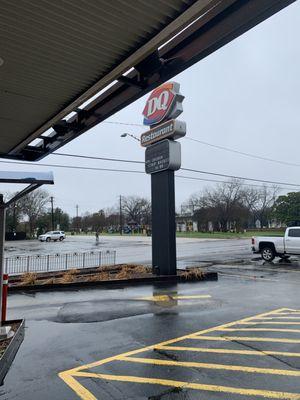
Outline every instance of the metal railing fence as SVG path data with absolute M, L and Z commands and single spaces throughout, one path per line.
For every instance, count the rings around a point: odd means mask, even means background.
M 5 258 L 5 274 L 14 275 L 30 272 L 49 272 L 72 269 L 97 267 L 107 265 L 115 265 L 116 261 L 116 250 L 107 250 L 105 251 L 75 252 L 69 253 L 59 253 L 43 255 L 43 254 L 8 257 Z

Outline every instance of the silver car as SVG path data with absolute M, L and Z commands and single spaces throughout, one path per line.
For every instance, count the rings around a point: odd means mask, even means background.
M 43 241 L 50 242 L 51 240 L 54 241 L 60 241 L 64 240 L 66 236 L 65 235 L 64 231 L 50 231 L 44 234 L 40 235 L 39 234 L 38 241 L 39 239 L 42 243 Z

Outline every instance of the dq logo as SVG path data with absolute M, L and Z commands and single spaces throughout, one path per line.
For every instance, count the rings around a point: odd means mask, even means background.
M 184 97 L 179 94 L 179 84 L 174 82 L 168 82 L 159 87 L 152 92 L 147 101 L 145 107 L 143 111 L 144 119 L 143 123 L 148 126 L 155 125 L 167 119 L 176 118 L 182 111 L 182 107 L 181 103 Z

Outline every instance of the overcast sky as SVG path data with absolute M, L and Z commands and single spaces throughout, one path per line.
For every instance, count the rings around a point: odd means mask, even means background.
M 184 113 L 178 118 L 187 122 L 187 136 L 213 144 L 229 147 L 237 150 L 292 163 L 300 164 L 299 156 L 300 140 L 299 136 L 300 116 L 299 106 L 300 86 L 300 53 L 298 49 L 298 39 L 300 35 L 300 5 L 298 1 L 179 75 L 173 79 L 181 84 L 181 91 L 185 96 Z M 75 216 L 77 203 L 80 214 L 116 205 L 119 195 L 136 195 L 150 197 L 150 177 L 145 174 L 122 173 L 95 171 L 84 171 L 53 168 L 55 179 L 55 186 L 47 188 L 55 198 L 55 204 Z M 217 149 L 181 138 L 183 167 L 233 175 L 300 184 L 300 167 L 283 165 L 251 158 Z M 108 123 L 102 123 L 60 149 L 59 151 L 86 155 L 144 160 L 144 150 L 137 141 L 130 138 L 119 138 L 124 131 L 138 136 L 147 129 L 140 126 L 130 126 Z M 143 170 L 143 166 L 131 164 L 73 159 L 51 155 L 40 162 L 110 168 L 123 168 L 135 170 Z M 142 112 L 147 95 L 112 117 L 107 121 L 142 124 Z M 210 185 L 206 182 L 176 178 L 176 199 L 177 207 L 193 193 L 197 192 Z M 3 170 L 51 170 L 49 168 L 0 164 Z M 178 175 L 212 179 L 213 177 L 179 171 Z M 8 186 L 2 185 L 0 190 L 7 190 Z

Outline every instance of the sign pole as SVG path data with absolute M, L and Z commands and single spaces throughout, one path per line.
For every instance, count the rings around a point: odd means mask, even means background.
M 175 193 L 174 175 L 174 171 L 179 170 L 181 166 L 181 146 L 176 140 L 185 136 L 186 132 L 186 126 L 185 122 L 175 119 L 183 112 L 182 103 L 184 96 L 179 92 L 180 86 L 177 82 L 167 82 L 154 90 L 150 95 L 143 110 L 144 120 L 144 125 L 150 126 L 150 130 L 142 134 L 140 140 L 141 146 L 146 147 L 145 156 L 145 172 L 151 175 L 151 196 L 152 218 L 152 268 L 154 274 L 168 276 L 177 274 L 176 247 Z
M 166 170 L 158 173 L 151 174 L 151 193 L 152 215 L 152 261 L 153 273 L 160 275 L 176 275 L 177 270 L 176 263 L 176 234 L 175 211 L 175 198 L 174 175 L 174 170 Z

